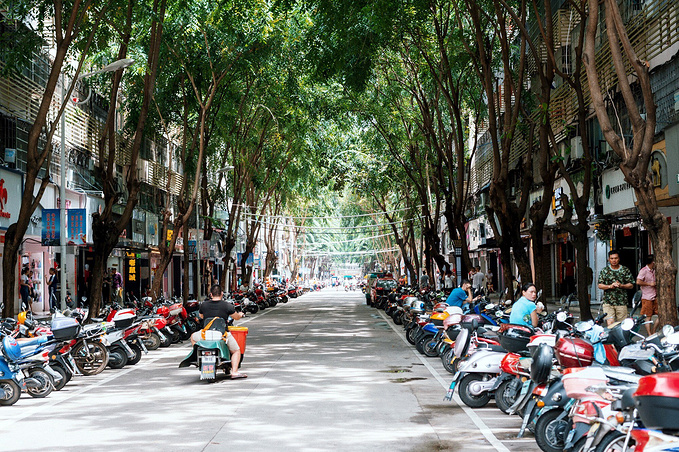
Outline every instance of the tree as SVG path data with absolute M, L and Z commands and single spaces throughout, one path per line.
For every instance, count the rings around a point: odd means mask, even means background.
M 97 28 L 108 8 L 108 3 L 94 5 L 91 0 L 82 0 L 69 1 L 56 0 L 52 1 L 15 1 L 7 12 L 9 20 L 13 20 L 18 31 L 14 35 L 19 41 L 3 46 L 7 63 L 14 62 L 17 66 L 5 66 L 6 72 L 18 74 L 24 65 L 29 64 L 34 52 L 39 52 L 43 44 L 42 39 L 53 41 L 55 46 L 48 77 L 39 101 L 39 107 L 28 134 L 24 187 L 19 215 L 16 222 L 10 225 L 5 235 L 3 258 L 3 317 L 13 317 L 19 312 L 20 304 L 16 298 L 16 275 L 18 255 L 31 218 L 38 206 L 50 179 L 50 165 L 53 147 L 53 139 L 65 110 L 67 101 L 61 102 L 57 112 L 53 116 L 52 103 L 56 88 L 60 78 L 66 79 L 64 73 L 68 68 L 67 59 L 73 50 L 74 44 L 81 40 L 82 44 L 74 77 L 78 76 Z M 74 86 L 71 82 L 62 98 L 69 99 Z M 44 177 L 39 181 L 38 174 L 45 167 Z M 46 23 L 53 18 L 52 28 Z M 36 27 L 28 30 L 32 23 Z
M 601 12 L 597 0 L 588 0 L 588 17 L 584 50 L 584 61 L 593 107 L 605 138 L 607 142 L 622 161 L 620 167 L 627 182 L 634 188 L 637 199 L 637 206 L 644 226 L 648 231 L 655 254 L 659 317 L 661 324 L 677 324 L 676 293 L 676 279 L 677 267 L 672 258 L 672 237 L 670 225 L 658 208 L 649 166 L 655 136 L 656 118 L 656 106 L 650 82 L 650 64 L 640 59 L 630 40 L 617 2 L 613 0 L 604 0 Z M 596 41 L 599 22 L 599 14 L 603 14 L 608 44 L 618 82 L 617 86 L 631 123 L 633 139 L 628 141 L 621 130 L 617 130 L 610 118 L 600 81 L 600 72 L 604 70 L 597 65 Z M 640 89 L 645 116 L 641 112 L 632 87 L 628 82 L 628 64 Z
M 96 168 L 96 174 L 103 188 L 104 198 L 104 207 L 102 212 L 93 214 L 92 225 L 94 256 L 90 289 L 90 306 L 88 318 L 98 315 L 102 300 L 102 289 L 108 256 L 116 246 L 121 233 L 127 227 L 138 200 L 140 183 L 137 176 L 137 166 L 156 80 L 160 60 L 164 21 L 167 4 L 166 0 L 153 0 L 148 11 L 144 5 L 128 1 L 119 34 L 120 42 L 118 53 L 118 59 L 126 58 L 133 33 L 134 23 L 149 34 L 143 33 L 139 44 L 142 48 L 146 59 L 141 79 L 135 78 L 131 84 L 130 90 L 138 89 L 141 98 L 129 121 L 134 125 L 128 145 L 129 157 L 125 181 L 127 192 L 126 204 L 120 218 L 114 219 L 114 205 L 118 203 L 122 193 L 116 182 L 116 156 L 119 149 L 114 119 L 122 77 L 121 70 L 112 74 L 112 85 L 109 103 L 109 109 L 104 133 L 99 143 L 99 158 Z M 133 6 L 140 6 L 137 11 Z

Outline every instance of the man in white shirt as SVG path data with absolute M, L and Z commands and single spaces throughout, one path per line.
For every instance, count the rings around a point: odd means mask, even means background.
M 472 284 L 475 291 L 479 291 L 485 287 L 485 274 L 481 271 L 479 266 L 476 266 L 476 271 L 473 276 Z

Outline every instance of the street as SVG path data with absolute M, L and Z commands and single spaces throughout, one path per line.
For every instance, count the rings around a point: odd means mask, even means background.
M 401 327 L 395 327 L 381 312 L 365 305 L 363 293 L 327 288 L 245 318 L 239 324 L 250 328 L 242 370 L 250 377 L 240 380 L 221 379 L 213 385 L 200 381 L 197 368 L 179 369 L 177 364 L 189 351 L 188 343 L 150 352 L 139 364 L 116 371 L 108 369 L 95 377 L 76 377 L 63 389 L 44 399 L 33 399 L 24 393 L 16 405 L 0 409 L 0 442 L 2 451 L 47 450 L 221 451 L 226 450 L 255 451 L 269 450 L 298 451 L 348 450 L 353 451 L 387 450 L 392 451 L 539 451 L 530 432 L 522 439 L 516 439 L 521 418 L 505 416 L 492 403 L 486 408 L 473 410 L 443 399 L 452 376 L 443 369 L 439 358 L 421 357 L 405 339 Z

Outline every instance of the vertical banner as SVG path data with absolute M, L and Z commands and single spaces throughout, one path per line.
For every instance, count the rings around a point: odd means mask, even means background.
M 67 209 L 67 222 L 68 226 L 67 231 L 67 245 L 85 245 L 87 242 L 86 231 L 86 219 L 87 213 L 86 209 Z
M 42 227 L 41 242 L 43 246 L 58 246 L 60 243 L 60 213 L 59 209 L 43 209 L 42 214 Z

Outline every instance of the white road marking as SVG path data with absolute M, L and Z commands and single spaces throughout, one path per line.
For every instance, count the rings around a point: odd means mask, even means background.
M 474 411 L 461 402 L 456 392 L 453 398 L 456 404 L 463 409 L 468 416 L 474 423 L 489 443 L 499 452 L 509 452 L 509 449 L 494 435 L 492 431 Z M 436 369 L 421 355 L 415 349 L 411 349 L 413 353 L 423 364 L 447 392 L 451 383 L 447 383 Z M 402 340 L 407 346 L 411 345 L 402 333 L 396 329 L 394 325 L 390 322 L 382 311 L 378 310 L 379 314 Z

